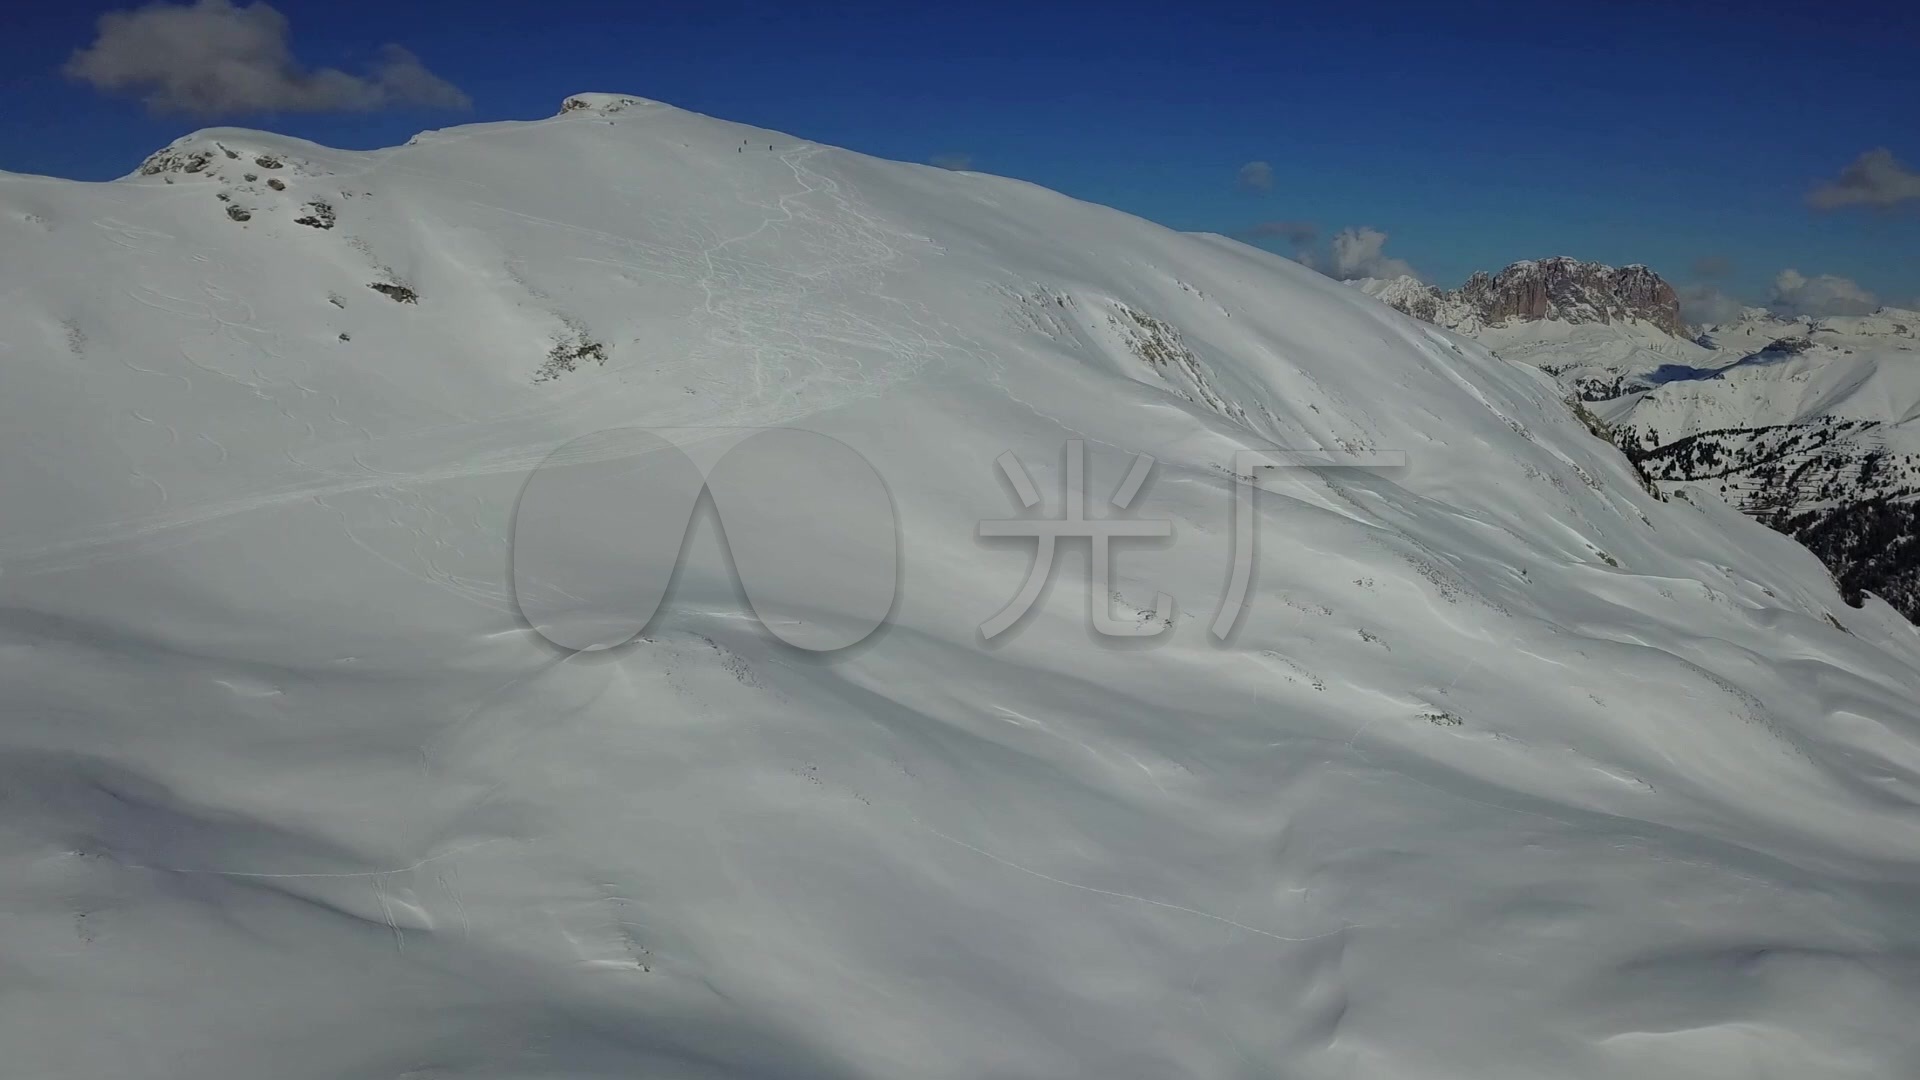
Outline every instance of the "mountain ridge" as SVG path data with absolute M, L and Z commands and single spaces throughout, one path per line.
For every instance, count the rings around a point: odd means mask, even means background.
M 1465 332 L 1523 322 L 1547 320 L 1571 324 L 1641 322 L 1676 337 L 1687 336 L 1677 293 L 1662 277 L 1641 263 L 1618 267 L 1561 256 L 1517 261 L 1496 272 L 1476 271 L 1457 289 L 1443 290 L 1410 277 L 1360 280 L 1357 287 L 1414 317 Z
M 222 129 L 207 164 L 98 186 L 0 176 L 0 341 L 9 371 L 0 428 L 0 672 L 12 699 L 0 736 L 0 902 L 9 916 L 0 1041 L 24 1075 L 330 1079 L 346 1076 L 983 1077 L 1711 1076 L 1729 1060 L 1763 1078 L 1912 1074 L 1920 865 L 1920 638 L 1884 603 L 1850 607 L 1812 554 L 1689 484 L 1656 498 L 1541 371 L 1399 314 L 1303 266 L 1225 238 L 1191 236 L 1018 181 L 890 162 L 649 102 L 583 98 L 559 119 L 467 125 L 365 153 Z M 830 530 L 840 488 L 795 460 L 765 464 L 758 500 L 697 513 L 660 616 L 627 644 L 589 655 L 556 651 L 517 607 L 515 511 L 548 456 L 581 438 L 640 427 L 714 471 L 752 430 L 790 426 L 842 441 L 884 477 L 897 518 L 898 592 L 887 626 L 847 651 L 803 655 L 760 626 L 748 590 L 832 585 L 881 555 Z M 1116 543 L 1104 577 L 1072 537 L 1030 612 L 1001 638 L 981 631 L 1041 560 L 1035 537 L 997 544 L 982 522 L 1063 523 L 1080 493 L 1087 518 L 1167 522 L 1165 542 Z M 631 600 L 635 508 L 614 489 L 575 508 L 567 568 L 603 569 L 608 612 Z M 1277 449 L 1406 453 L 1402 467 L 1286 469 L 1246 487 L 1235 455 Z M 1243 526 L 1251 537 L 1248 603 L 1226 642 L 1210 634 Z M 721 538 L 785 540 L 776 560 L 728 559 Z M 1090 629 L 1089 605 L 1152 636 L 1121 642 Z M 141 1039 L 99 1037 L 103 1014 Z

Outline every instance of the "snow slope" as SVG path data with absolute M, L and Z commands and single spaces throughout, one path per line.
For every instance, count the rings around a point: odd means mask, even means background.
M 1696 342 L 1681 342 L 1646 326 L 1602 327 L 1543 322 L 1482 331 L 1475 338 L 1504 358 L 1533 363 L 1557 377 L 1627 444 L 1644 451 L 1653 476 L 1708 483 L 1742 509 L 1757 514 L 1820 512 L 1876 499 L 1910 500 L 1920 482 L 1920 314 L 1889 308 L 1873 315 L 1787 321 L 1759 311 L 1733 324 L 1708 328 Z
M 1671 430 L 1796 423 L 1822 418 L 1872 421 L 1894 427 L 1920 423 L 1920 313 L 1889 308 L 1869 316 L 1840 316 L 1786 323 L 1764 318 L 1708 329 L 1702 339 L 1714 345 L 1713 359 L 1706 364 L 1717 378 L 1677 379 L 1662 383 L 1659 391 L 1634 406 L 1635 421 L 1643 425 L 1665 422 Z M 1919 433 L 1910 440 L 1920 450 Z
M 1863 1077 L 1920 1072 L 1920 638 L 1883 603 L 1848 609 L 1813 555 L 1708 497 L 1659 500 L 1565 408 L 1551 379 L 1282 259 L 1222 238 L 1184 235 L 1012 180 L 886 162 L 634 99 L 590 95 L 552 120 L 459 127 L 365 154 L 230 128 L 190 135 L 145 174 L 102 185 L 0 175 L 0 486 L 11 510 L 0 522 L 0 1045 L 22 1077 L 262 1077 Z M 844 653 L 798 653 L 754 623 L 703 515 L 666 608 L 640 641 L 605 653 L 562 654 L 517 616 L 508 547 L 515 502 L 537 463 L 571 438 L 623 424 L 656 428 L 708 468 L 753 425 L 791 425 L 840 438 L 872 462 L 892 491 L 902 559 L 891 625 Z M 1159 460 L 1129 514 L 1173 521 L 1171 540 L 1125 547 L 1109 601 L 1123 614 L 1177 599 L 1167 634 L 1123 643 L 1088 631 L 1087 556 L 1069 542 L 1035 613 L 991 643 L 977 629 L 1016 592 L 1033 547 L 978 536 L 981 519 L 1061 515 L 1063 444 L 1083 440 L 1096 511 L 1140 452 Z M 1286 473 L 1263 483 L 1255 594 L 1227 645 L 1206 632 L 1227 577 L 1233 453 L 1267 446 L 1406 451 L 1404 469 Z M 615 503 L 580 522 L 581 544 L 615 566 L 628 539 Z M 1024 512 L 993 463 L 1009 450 L 1031 471 L 1043 505 Z M 817 530 L 795 530 L 795 567 L 833 566 Z
M 1413 317 L 1470 335 L 1502 358 L 1531 363 L 1557 378 L 1598 422 L 1593 427 L 1633 455 L 1643 474 L 1663 489 L 1696 483 L 1808 546 L 1832 572 L 1850 603 L 1871 592 L 1920 624 L 1920 361 L 1920 312 L 1887 307 L 1870 315 L 1785 319 L 1759 307 L 1697 334 L 1679 322 L 1679 300 L 1672 288 L 1642 265 L 1622 269 L 1560 258 L 1516 263 L 1495 274 L 1475 273 L 1461 289 L 1444 292 L 1410 277 L 1354 280 L 1348 284 Z

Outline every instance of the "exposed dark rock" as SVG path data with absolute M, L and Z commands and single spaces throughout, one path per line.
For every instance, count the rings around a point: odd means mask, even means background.
M 1475 273 L 1457 293 L 1480 312 L 1488 324 L 1519 320 L 1556 319 L 1572 323 L 1641 319 L 1677 337 L 1686 336 L 1677 293 L 1647 266 L 1635 265 L 1618 268 L 1562 257 L 1518 262 L 1495 274 Z
M 212 156 L 204 151 L 182 150 L 170 147 L 155 153 L 144 160 L 138 170 L 139 175 L 150 176 L 171 173 L 198 174 L 204 172 L 212 162 Z
M 555 344 L 536 373 L 533 382 L 540 383 L 557 378 L 562 374 L 576 370 L 583 361 L 592 360 L 603 366 L 608 362 L 604 344 L 584 336 L 574 336 Z
M 324 202 L 316 200 L 307 204 L 302 215 L 294 219 L 295 223 L 323 230 L 332 229 L 336 222 L 335 212 L 331 206 Z
M 1455 328 L 1499 325 L 1512 321 L 1556 320 L 1572 323 L 1606 323 L 1641 320 L 1679 338 L 1687 335 L 1677 294 L 1659 275 L 1643 265 L 1616 267 L 1564 257 L 1517 262 L 1496 273 L 1476 272 L 1458 289 L 1445 291 L 1404 278 L 1368 292 L 1413 317 Z
M 418 303 L 417 293 L 409 287 L 395 283 L 377 282 L 370 283 L 368 287 L 383 294 L 399 303 Z

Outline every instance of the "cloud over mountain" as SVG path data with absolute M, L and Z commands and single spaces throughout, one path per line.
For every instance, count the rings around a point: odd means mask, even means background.
M 1740 317 L 1746 306 L 1737 299 L 1709 284 L 1695 284 L 1676 287 L 1676 293 L 1680 301 L 1682 318 L 1688 323 L 1698 326 L 1712 325 L 1730 322 Z
M 1920 200 L 1920 173 L 1908 168 L 1896 159 L 1888 148 L 1882 147 L 1867 151 L 1843 169 L 1837 178 L 1821 183 L 1807 197 L 1809 204 L 1817 209 L 1830 210 L 1856 205 L 1886 208 L 1910 200 Z
M 1386 232 L 1368 226 L 1343 228 L 1331 241 L 1330 275 L 1341 280 L 1368 278 L 1421 277 L 1406 260 L 1384 255 L 1384 246 L 1390 237 Z
M 1880 305 L 1878 298 L 1849 278 L 1828 274 L 1809 277 L 1790 267 L 1781 271 L 1775 278 L 1773 290 L 1765 304 L 1776 313 L 1787 317 L 1863 314 L 1876 310 Z
M 201 0 L 188 6 L 159 2 L 133 10 L 109 12 L 99 17 L 97 40 L 68 59 L 63 73 L 106 93 L 137 96 L 155 112 L 206 115 L 272 112 L 359 112 L 402 106 L 465 108 L 471 103 L 465 93 L 427 69 L 414 54 L 396 44 L 382 45 L 376 61 L 363 76 L 332 68 L 307 68 L 291 53 L 288 19 L 265 2 L 236 7 L 227 0 Z

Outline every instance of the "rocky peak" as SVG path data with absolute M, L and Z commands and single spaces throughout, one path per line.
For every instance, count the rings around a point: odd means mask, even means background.
M 1677 294 L 1663 279 L 1642 264 L 1617 268 L 1563 257 L 1517 262 L 1494 274 L 1476 273 L 1459 291 L 1489 324 L 1547 319 L 1573 323 L 1620 321 L 1639 318 L 1675 336 L 1685 336 Z
M 1476 272 L 1458 289 L 1447 291 L 1406 280 L 1366 288 L 1374 296 L 1408 314 L 1454 328 L 1469 330 L 1517 321 L 1554 320 L 1569 323 L 1608 323 L 1639 320 L 1677 337 L 1687 336 L 1675 290 L 1650 268 L 1636 264 L 1617 268 L 1562 256 L 1540 260 L 1520 260 L 1495 273 Z
M 637 106 L 654 104 L 647 99 L 632 96 L 607 93 L 580 93 L 568 96 L 563 102 L 559 115 L 582 114 L 601 116 L 610 116 Z

